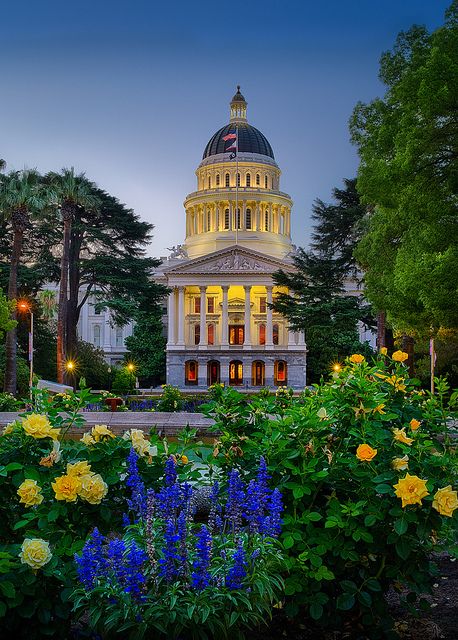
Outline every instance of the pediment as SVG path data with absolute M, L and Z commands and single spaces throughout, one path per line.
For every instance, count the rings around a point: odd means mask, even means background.
M 290 271 L 294 268 L 289 260 L 282 260 L 254 251 L 241 247 L 233 246 L 195 259 L 189 260 L 182 264 L 177 265 L 164 270 L 164 273 L 171 274 L 202 274 L 209 273 L 232 274 L 236 273 L 271 274 L 281 269 Z

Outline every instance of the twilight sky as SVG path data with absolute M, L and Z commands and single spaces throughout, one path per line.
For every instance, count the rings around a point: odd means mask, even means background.
M 245 0 L 239 3 L 202 0 L 171 0 L 167 3 L 150 0 L 79 0 L 75 2 L 23 0 L 17 3 L 2 1 L 0 27 L 0 76 L 2 80 L 0 154 L 11 170 L 34 166 L 43 172 L 74 166 L 156 226 L 150 252 L 154 256 L 168 255 L 166 248 L 185 241 L 183 198 L 197 187 L 194 174 L 210 135 L 229 121 L 229 103 L 238 83 L 248 103 L 248 121 L 266 134 L 282 172 L 281 188 L 294 199 L 292 234 L 295 245 L 306 246 L 310 231 L 310 212 L 315 197 L 328 201 L 333 187 L 356 174 L 357 156 L 349 141 L 347 121 L 357 100 L 367 101 L 384 92 L 377 78 L 380 54 L 393 46 L 397 33 L 416 23 L 437 29 L 451 0 Z

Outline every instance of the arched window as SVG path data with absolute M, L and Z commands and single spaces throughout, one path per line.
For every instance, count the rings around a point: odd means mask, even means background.
M 249 208 L 246 209 L 245 220 L 245 227 L 247 230 L 251 230 L 252 226 L 251 209 Z
M 251 186 L 251 174 L 247 173 L 249 174 L 246 174 L 246 186 L 249 187 Z
M 209 323 L 207 329 L 207 341 L 208 345 L 214 345 L 215 333 L 215 326 L 213 323 Z
M 123 328 L 121 327 L 116 327 L 115 338 L 115 343 L 116 347 L 121 347 L 124 345 L 123 332 Z
M 259 344 L 261 345 L 265 345 L 266 341 L 266 325 L 263 323 L 259 325 Z
M 280 360 L 275 361 L 274 368 L 274 384 L 277 386 L 285 386 L 287 383 L 287 362 Z
M 220 186 L 220 175 L 218 174 L 216 174 L 216 185 L 217 187 Z
M 279 344 L 279 324 L 275 323 L 272 328 L 272 338 L 274 346 Z
M 211 231 L 211 213 L 209 209 L 207 212 L 207 231 Z
M 256 186 L 260 186 L 260 175 L 258 174 L 256 174 Z
M 230 186 L 230 178 L 229 173 L 226 173 L 225 176 L 225 186 L 228 187 Z
M 240 209 L 237 209 L 236 220 L 236 227 L 237 229 L 241 229 L 241 216 Z
M 265 187 L 267 190 L 268 186 L 268 178 L 266 174 L 265 176 Z
M 97 324 L 93 326 L 93 343 L 95 347 L 100 347 L 101 345 L 101 326 Z
M 239 187 L 241 186 L 240 177 L 240 173 L 237 173 L 237 186 Z
M 211 189 L 211 176 L 208 176 L 208 189 Z
M 194 344 L 196 344 L 196 345 L 200 344 L 200 324 L 195 324 L 194 327 Z
M 219 361 L 212 360 L 207 363 L 207 385 L 210 386 L 216 384 L 220 382 L 220 365 Z
M 243 385 L 243 364 L 240 360 L 235 360 L 230 362 L 229 367 L 229 384 L 234 386 L 235 385 Z
M 185 361 L 185 385 L 198 385 L 198 363 L 195 361 Z
M 225 209 L 224 223 L 224 227 L 227 231 L 230 227 L 230 216 L 229 209 Z
M 252 386 L 263 386 L 265 383 L 265 365 L 263 361 L 254 361 L 252 365 Z
M 269 213 L 267 209 L 265 212 L 265 231 L 269 231 Z

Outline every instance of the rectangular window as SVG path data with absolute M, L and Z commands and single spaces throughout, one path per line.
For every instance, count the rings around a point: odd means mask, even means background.
M 210 315 L 211 314 L 215 313 L 215 298 L 212 296 L 211 296 L 207 298 L 207 311 Z
M 263 296 L 259 298 L 259 312 L 262 313 L 266 313 L 267 309 L 267 298 Z
M 196 324 L 194 327 L 194 344 L 196 345 L 200 344 L 200 325 Z
M 239 325 L 229 325 L 229 345 L 243 345 L 244 341 L 244 327 Z
M 207 341 L 209 345 L 214 345 L 214 338 L 215 330 L 215 326 L 214 324 L 210 324 L 208 325 L 207 336 Z
M 194 300 L 194 313 L 199 314 L 200 312 L 200 297 L 195 297 Z

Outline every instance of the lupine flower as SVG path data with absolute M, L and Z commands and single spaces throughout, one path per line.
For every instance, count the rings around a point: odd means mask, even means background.
M 245 554 L 245 552 L 242 539 L 240 539 L 236 550 L 233 556 L 233 565 L 229 571 L 226 580 L 226 586 L 232 590 L 242 588 L 243 581 L 247 574 L 246 569 L 247 564 Z
M 190 505 L 191 505 L 192 490 L 192 486 L 188 483 L 184 482 L 181 486 L 180 490 L 181 508 L 185 513 L 186 517 L 190 517 L 191 513 Z
M 178 510 L 182 503 L 180 488 L 180 484 L 176 483 L 169 486 L 162 487 L 156 497 L 157 515 L 164 520 L 167 520 L 171 518 L 175 518 L 177 510 Z
M 177 479 L 176 464 L 174 459 L 171 455 L 167 460 L 165 464 L 165 485 L 170 486 L 176 483 Z
M 124 585 L 126 574 L 126 569 L 124 563 L 124 555 L 126 551 L 126 547 L 125 542 L 121 539 L 117 538 L 109 541 L 106 551 L 106 554 L 110 571 L 115 580 L 115 584 Z
M 283 510 L 282 496 L 280 491 L 276 488 L 272 493 L 269 503 L 270 521 L 270 531 L 268 535 L 275 537 L 279 535 L 281 531 L 282 522 L 281 518 L 281 514 Z
M 242 520 L 243 507 L 245 499 L 245 493 L 243 487 L 243 483 L 237 470 L 233 470 L 229 473 L 228 492 L 228 497 L 226 505 L 226 516 L 229 521 L 233 533 L 240 531 Z
M 251 533 L 256 533 L 259 529 L 262 523 L 264 511 L 262 503 L 262 497 L 260 487 L 258 482 L 254 480 L 251 480 L 248 485 L 246 493 L 246 498 L 245 515 L 249 525 L 249 529 Z
M 128 465 L 126 484 L 131 489 L 131 498 L 126 501 L 130 510 L 134 512 L 136 521 L 146 515 L 146 493 L 145 486 L 139 474 L 137 462 L 139 457 L 132 447 L 127 459 Z
M 77 567 L 78 577 L 86 589 L 91 589 L 95 586 L 95 582 L 103 575 L 106 575 L 107 569 L 107 564 L 103 554 L 102 546 L 104 541 L 104 537 L 99 532 L 96 527 L 92 534 L 85 543 L 80 556 L 76 555 L 74 556 Z
M 143 566 L 148 559 L 148 557 L 142 549 L 134 542 L 132 542 L 129 547 L 125 560 L 126 569 L 125 570 L 125 580 L 124 591 L 133 595 L 134 597 L 139 598 L 142 592 L 142 588 L 146 581 L 146 577 L 143 571 Z
M 209 571 L 211 560 L 211 554 L 212 540 L 211 535 L 206 526 L 204 524 L 197 534 L 196 553 L 196 558 L 193 564 L 194 570 L 192 574 L 192 586 L 197 590 L 203 590 L 210 584 L 210 575 Z
M 166 527 L 164 537 L 165 541 L 165 545 L 162 550 L 163 552 L 163 557 L 159 559 L 160 568 L 159 573 L 160 577 L 164 577 L 167 582 L 172 582 L 178 573 L 176 565 L 176 562 L 178 558 L 177 551 L 177 543 L 179 540 L 179 536 L 176 532 L 174 522 L 170 517 L 166 523 Z

